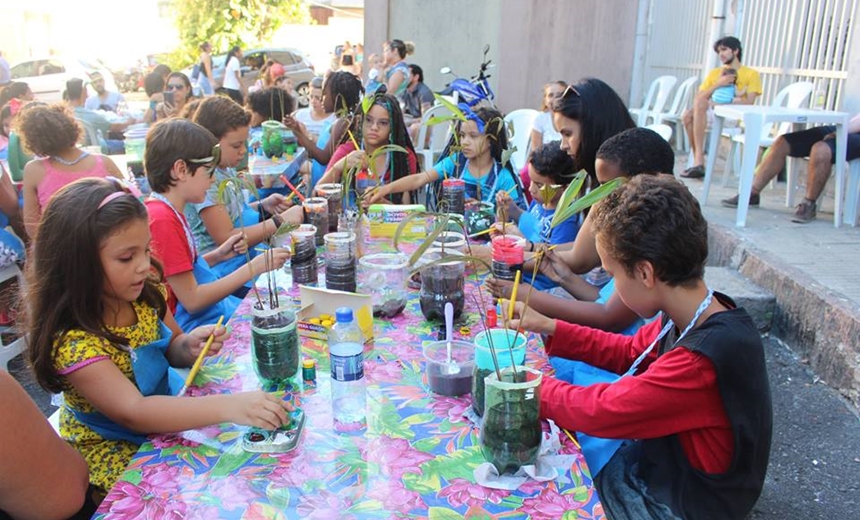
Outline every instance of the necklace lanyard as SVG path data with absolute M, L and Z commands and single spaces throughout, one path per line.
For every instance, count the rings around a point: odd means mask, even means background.
M 633 375 L 638 367 L 641 363 L 659 342 L 674 326 L 674 322 L 670 319 L 663 328 L 659 334 L 645 351 L 637 357 L 629 369 L 624 375 Z M 694 326 L 703 313 L 713 301 L 713 290 L 709 289 L 707 295 L 698 308 L 691 321 L 686 327 L 675 341 L 673 346 L 682 340 Z
M 492 182 L 489 190 L 485 190 L 484 197 L 488 192 L 490 195 L 489 199 L 492 199 L 495 192 L 498 179 L 498 171 L 497 173 L 498 164 L 494 159 L 492 163 L 492 167 L 485 176 L 479 178 L 474 175 L 469 168 L 470 162 L 468 158 L 464 166 L 464 170 L 469 172 L 476 182 L 476 186 L 483 186 L 482 178 L 489 176 Z M 488 202 L 482 198 L 482 202 Z
M 173 212 L 182 225 L 183 229 L 185 233 L 189 248 L 192 254 L 192 263 L 197 261 L 197 250 L 190 227 L 185 218 L 181 215 L 179 213 L 168 199 L 159 193 L 152 192 L 150 196 L 152 199 L 157 200 L 167 205 Z

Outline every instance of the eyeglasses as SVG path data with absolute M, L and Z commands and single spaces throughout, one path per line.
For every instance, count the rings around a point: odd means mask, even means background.
M 576 89 L 574 85 L 570 84 L 566 88 L 562 94 L 561 97 L 563 99 L 567 97 L 569 93 L 573 93 L 576 97 L 580 97 L 581 96 L 580 92 Z
M 197 166 L 207 166 L 208 170 L 207 172 L 210 178 L 214 175 L 214 170 L 217 165 L 220 164 L 221 156 L 221 149 L 220 143 L 213 146 L 210 156 L 198 159 L 188 159 L 184 162 Z
M 184 84 L 167 84 L 166 87 L 166 91 L 169 91 L 184 90 L 185 86 Z

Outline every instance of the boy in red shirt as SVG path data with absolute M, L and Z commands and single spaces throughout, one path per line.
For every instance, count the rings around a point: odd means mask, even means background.
M 264 255 L 254 258 L 250 263 L 219 279 L 210 267 L 243 252 L 247 245 L 240 233 L 236 233 L 215 250 L 199 256 L 192 233 L 183 213 L 186 203 L 201 203 L 213 181 L 214 170 L 219 161 L 220 150 L 217 139 L 203 127 L 184 119 L 168 119 L 154 125 L 147 136 L 144 166 L 152 192 L 151 198 L 145 202 L 149 214 L 153 253 L 160 260 L 169 289 L 168 302 L 182 330 L 191 330 L 200 325 L 213 323 L 222 315 L 228 320 L 241 300 L 230 295 L 251 279 L 253 274 L 266 272 L 266 259 Z M 275 263 L 269 267 L 275 269 L 282 267 L 289 255 L 288 250 L 276 248 L 273 255 Z
M 593 208 L 591 216 L 598 250 L 604 269 L 615 278 L 616 290 L 626 305 L 644 319 L 663 314 L 632 337 L 614 334 L 550 319 L 529 309 L 522 321 L 523 305 L 518 302 L 512 326 L 552 336 L 546 346 L 548 354 L 581 361 L 625 377 L 610 382 L 579 386 L 545 376 L 541 391 L 541 415 L 569 429 L 599 437 L 627 439 L 594 478 L 597 490 L 609 518 L 657 519 L 745 518 L 760 494 L 768 465 L 772 428 L 772 410 L 762 344 L 758 332 L 747 313 L 726 296 L 709 290 L 703 280 L 707 251 L 707 224 L 695 199 L 683 184 L 668 175 L 635 177 Z

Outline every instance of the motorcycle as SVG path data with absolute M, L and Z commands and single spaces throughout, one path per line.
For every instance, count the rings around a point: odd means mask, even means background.
M 455 96 L 458 102 L 461 101 L 466 103 L 471 107 L 483 103 L 495 108 L 495 95 L 490 86 L 488 79 L 492 76 L 486 73 L 491 68 L 495 66 L 487 56 L 490 46 L 486 45 L 483 51 L 483 60 L 477 75 L 468 80 L 457 76 L 450 67 L 444 67 L 439 70 L 443 74 L 450 74 L 456 77 L 438 94 L 442 95 Z

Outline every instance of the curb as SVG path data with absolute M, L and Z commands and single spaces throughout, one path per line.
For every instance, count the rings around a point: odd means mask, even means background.
M 730 229 L 718 224 L 709 223 L 709 252 L 708 265 L 734 268 L 751 281 L 772 293 L 776 299 L 771 334 L 784 342 L 803 360 L 808 361 L 810 368 L 826 383 L 848 399 L 856 409 L 860 408 L 860 307 L 769 253 L 758 250 L 753 243 L 740 237 Z

